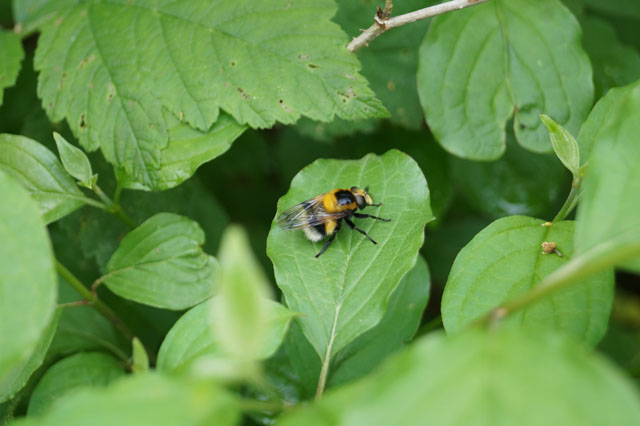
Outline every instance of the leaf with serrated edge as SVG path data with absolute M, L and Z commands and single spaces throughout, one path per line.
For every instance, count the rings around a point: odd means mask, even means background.
M 459 253 L 452 267 L 442 299 L 442 316 L 445 329 L 449 332 L 458 332 L 489 311 L 507 300 L 518 296 L 530 290 L 545 277 L 568 262 L 573 258 L 574 221 L 554 222 L 552 226 L 542 226 L 545 221 L 523 216 L 510 216 L 494 222 L 480 232 Z M 552 295 L 543 300 L 509 316 L 505 326 L 520 328 L 546 327 L 575 336 L 591 343 L 597 343 L 606 331 L 613 300 L 613 271 L 609 269 L 584 279 L 579 286 L 574 286 Z M 554 252 L 542 254 L 542 242 L 555 242 L 562 257 Z
M 31 139 L 21 136 L 5 134 L 0 134 L 0 167 L 18 180 L 27 190 L 38 205 L 46 223 L 53 222 L 82 206 L 84 196 L 73 180 L 64 169 L 54 154 L 41 144 Z
M 183 370 L 196 359 L 202 356 L 212 356 L 225 357 L 229 356 L 220 343 L 212 326 L 214 320 L 211 312 L 215 312 L 221 301 L 216 297 L 192 308 L 179 319 L 168 333 L 159 350 L 157 366 L 159 371 L 168 372 Z M 267 328 L 266 333 L 258 352 L 257 358 L 266 359 L 274 353 L 283 340 L 291 320 L 296 314 L 287 309 L 279 303 L 267 300 L 266 305 Z
M 445 149 L 460 157 L 477 160 L 497 159 L 505 150 L 505 126 L 510 117 L 514 116 L 514 130 L 519 143 L 525 148 L 539 152 L 549 152 L 552 146 L 538 116 L 542 113 L 548 114 L 575 135 L 591 107 L 593 93 L 592 72 L 588 58 L 580 44 L 581 30 L 575 18 L 558 0 L 495 0 L 480 5 L 440 16 L 434 19 L 420 50 L 418 81 L 419 94 L 429 127 Z
M 419 247 L 423 244 L 425 224 L 433 218 L 429 204 L 429 192 L 425 178 L 415 161 L 405 154 L 394 149 L 381 156 L 370 154 L 359 160 L 318 160 L 305 168 L 294 177 L 289 192 L 279 200 L 277 216 L 287 208 L 335 188 L 365 187 L 369 185 L 374 202 L 384 202 L 381 207 L 369 207 L 364 212 L 391 219 L 390 223 L 355 218 L 355 223 L 379 243 L 375 246 L 362 235 L 343 224 L 334 242 L 322 256 L 316 259 L 314 255 L 319 252 L 324 242 L 310 243 L 300 231 L 293 232 L 280 229 L 274 219 L 267 243 L 267 253 L 273 262 L 277 284 L 283 292 L 288 307 L 304 315 L 297 320 L 306 336 L 323 360 L 339 351 L 360 335 L 377 324 L 383 316 L 387 306 L 389 296 L 405 274 L 415 265 Z
M 29 400 L 28 415 L 32 416 L 41 415 L 59 399 L 71 391 L 84 387 L 104 387 L 125 374 L 123 364 L 111 356 L 100 352 L 82 352 L 63 359 L 50 367 L 37 384 Z
M 22 60 L 24 56 L 24 51 L 22 47 L 20 36 L 14 33 L 6 32 L 0 30 L 0 105 L 2 105 L 3 100 L 4 88 L 12 86 L 15 83 L 19 73 Z
M 331 19 L 337 10 L 333 0 L 302 0 L 291 2 L 276 0 L 224 0 L 214 3 L 204 0 L 159 3 L 154 0 L 115 0 L 108 2 L 84 2 L 62 10 L 58 18 L 42 26 L 35 63 L 40 72 L 39 93 L 46 111 L 54 121 L 66 118 L 82 145 L 90 150 L 100 147 L 108 160 L 145 185 L 154 185 L 154 171 L 160 167 L 160 152 L 169 143 L 168 126 L 162 111 L 166 109 L 194 128 L 205 132 L 218 118 L 220 108 L 240 123 L 262 128 L 270 127 L 277 122 L 294 123 L 301 115 L 328 122 L 336 116 L 348 119 L 386 116 L 387 112 L 359 73 L 360 63 L 346 48 L 347 37 Z
M 385 426 L 389 425 L 420 426 L 427 424 L 442 426 L 473 425 L 565 426 L 570 425 L 597 426 L 605 425 L 631 426 L 640 424 L 640 395 L 628 378 L 605 358 L 561 336 L 527 333 L 511 330 L 495 330 L 491 333 L 475 331 L 448 338 L 442 333 L 434 333 L 413 343 L 409 349 L 395 356 L 376 372 L 353 384 L 328 392 L 319 402 L 291 411 L 280 419 L 278 426 L 334 426 L 338 425 L 361 426 Z
M 203 252 L 201 248 L 205 238 L 204 233 L 197 223 L 188 218 L 170 213 L 158 213 L 125 236 L 120 245 L 107 264 L 105 276 L 102 278 L 109 289 L 120 296 L 141 303 L 161 308 L 178 310 L 187 308 L 201 302 L 212 295 L 217 280 L 218 266 L 216 259 Z
M 215 124 L 205 133 L 180 122 L 169 113 L 165 113 L 169 134 L 169 143 L 160 153 L 161 157 L 159 169 L 153 172 L 155 182 L 149 186 L 134 180 L 122 169 L 116 169 L 117 178 L 120 185 L 124 188 L 150 190 L 165 190 L 177 186 L 192 176 L 200 165 L 221 155 L 229 149 L 234 140 L 246 130 L 246 126 L 240 125 L 227 114 L 221 113 Z
M 598 113 L 591 124 L 598 128 L 594 138 L 593 150 L 589 160 L 589 168 L 583 184 L 582 198 L 577 212 L 576 247 L 578 252 L 582 253 L 602 244 L 618 245 L 614 241 L 620 238 L 629 240 L 634 244 L 636 254 L 640 248 L 640 145 L 637 138 L 640 133 L 640 81 L 624 88 L 612 90 L 594 109 L 594 114 L 601 103 L 606 110 L 605 114 Z M 621 266 L 640 272 L 640 256 L 637 255 Z
M 4 401 L 15 390 L 11 385 L 15 378 L 15 369 L 27 362 L 49 326 L 55 308 L 57 287 L 53 254 L 46 228 L 36 205 L 16 180 L 0 170 L 0 193 L 2 197 L 0 204 L 0 299 L 0 368 L 0 401 Z

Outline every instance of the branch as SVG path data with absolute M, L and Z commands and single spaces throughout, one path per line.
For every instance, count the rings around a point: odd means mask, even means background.
M 390 29 L 402 26 L 409 23 L 439 15 L 448 12 L 461 9 L 488 1 L 489 0 L 452 0 L 447 2 L 421 9 L 391 18 L 378 11 L 374 18 L 374 24 L 367 29 L 360 35 L 352 40 L 347 47 L 349 51 L 354 52 L 364 46 L 367 46 L 369 42 L 376 38 L 384 32 Z M 386 1 L 385 11 L 392 11 L 389 5 L 390 1 Z

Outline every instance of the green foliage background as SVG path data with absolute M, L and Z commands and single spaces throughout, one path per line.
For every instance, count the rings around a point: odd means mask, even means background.
M 388 31 L 354 54 L 345 46 L 371 24 L 379 2 L 372 0 L 0 0 L 0 425 L 148 424 L 417 425 L 491 424 L 640 425 L 640 214 L 640 4 L 633 0 L 494 0 Z M 328 190 L 365 185 L 379 206 L 363 210 L 392 222 L 353 219 L 378 245 L 344 225 L 325 254 L 313 258 L 323 245 L 279 228 L 274 219 L 287 208 Z M 392 17 L 440 2 L 395 0 Z

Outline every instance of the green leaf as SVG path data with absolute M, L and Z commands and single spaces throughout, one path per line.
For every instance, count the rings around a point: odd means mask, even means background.
M 132 350 L 133 356 L 132 373 L 143 373 L 149 371 L 149 359 L 146 351 L 143 345 L 140 340 L 136 336 L 132 341 Z
M 73 355 L 58 362 L 47 370 L 36 386 L 29 401 L 28 416 L 39 416 L 55 405 L 58 400 L 67 394 L 78 389 L 91 387 L 95 388 L 104 387 L 125 374 L 121 363 L 110 355 L 98 352 L 87 352 Z
M 19 184 L 0 169 L 0 192 L 2 199 L 0 206 L 0 282 L 0 360 L 0 401 L 6 400 L 15 390 L 13 384 L 16 380 L 16 371 L 29 362 L 49 328 L 55 307 L 57 286 L 52 249 L 45 226 L 39 213 L 37 206 Z
M 58 323 L 55 333 L 47 354 L 48 359 L 63 356 L 83 351 L 107 351 L 126 362 L 129 357 L 128 353 L 130 349 L 128 343 L 107 319 L 90 306 L 72 306 L 74 307 L 63 308 Z M 58 303 L 65 303 L 78 301 L 83 299 L 62 277 L 58 276 L 59 288 Z M 58 256 L 61 254 L 56 252 Z
M 601 96 L 611 88 L 626 85 L 640 78 L 640 54 L 637 49 L 620 41 L 615 28 L 606 21 L 597 17 L 587 16 L 581 22 L 584 32 L 583 45 L 590 58 L 593 68 L 596 99 Z
M 270 297 L 270 285 L 263 271 L 252 252 L 249 243 L 248 236 L 242 227 L 235 225 L 230 225 L 223 235 L 218 257 L 220 261 L 221 273 L 221 282 L 217 305 L 213 311 L 213 329 L 219 340 L 222 347 L 228 352 L 238 358 L 245 360 L 252 360 L 258 358 L 267 329 L 267 308 L 265 300 Z
M 445 149 L 460 157 L 476 160 L 497 159 L 505 151 L 506 123 L 513 115 L 516 138 L 523 147 L 538 152 L 549 152 L 551 148 L 548 137 L 538 118 L 541 113 L 548 114 L 575 135 L 590 109 L 593 96 L 592 73 L 588 58 L 580 44 L 581 31 L 577 21 L 558 0 L 497 0 L 440 16 L 434 19 L 419 52 L 418 88 L 421 101 L 430 129 Z
M 62 163 L 66 171 L 83 185 L 90 189 L 97 178 L 97 176 L 94 177 L 89 159 L 83 151 L 69 143 L 65 138 L 55 131 L 53 135 Z
M 631 18 L 640 19 L 640 4 L 635 0 L 610 0 L 603 2 L 600 0 L 583 0 L 587 6 L 596 10 L 626 18 Z
M 160 348 L 158 355 L 157 369 L 162 372 L 170 372 L 184 370 L 196 359 L 207 356 L 214 357 L 226 357 L 230 356 L 221 343 L 214 324 L 214 312 L 218 311 L 222 303 L 220 297 L 216 297 L 192 308 L 179 319 L 168 333 Z M 257 352 L 257 358 L 265 359 L 273 355 L 283 340 L 291 320 L 296 315 L 278 303 L 268 300 L 265 302 L 266 312 L 266 333 Z
M 545 114 L 541 114 L 540 118 L 547 129 L 554 151 L 556 155 L 569 171 L 573 174 L 574 178 L 577 178 L 579 174 L 580 161 L 580 157 L 578 144 L 574 137 L 562 126 L 555 122 L 552 118 Z
M 21 136 L 5 134 L 0 134 L 0 168 L 9 173 L 19 181 L 27 190 L 39 206 L 45 222 L 50 223 L 55 221 L 75 210 L 84 204 L 86 199 L 73 180 L 64 169 L 54 154 L 42 145 L 34 140 Z
M 60 399 L 41 417 L 29 417 L 24 421 L 15 422 L 15 426 L 24 425 L 55 426 L 53 425 L 80 426 L 90 424 L 96 426 L 128 425 L 151 426 L 162 424 L 193 426 L 212 424 L 219 426 L 231 426 L 237 424 L 239 414 L 236 400 L 223 389 L 211 383 L 186 382 L 156 374 L 144 374 L 121 379 L 104 389 L 83 389 L 71 393 Z
M 37 27 L 48 21 L 55 19 L 57 10 L 73 6 L 79 0 L 12 0 L 12 6 L 14 19 L 17 27 L 22 29 L 24 33 L 35 31 Z
M 4 88 L 9 87 L 14 85 L 17 79 L 20 69 L 21 63 L 24 57 L 24 50 L 23 50 L 20 37 L 16 34 L 4 31 L 0 31 L 0 106 L 3 101 Z
M 221 113 L 218 119 L 208 131 L 204 132 L 200 131 L 180 122 L 169 113 L 164 113 L 168 128 L 169 141 L 167 146 L 161 150 L 160 164 L 158 170 L 153 171 L 153 184 L 144 184 L 131 178 L 123 169 L 116 169 L 119 183 L 125 188 L 151 190 L 165 190 L 177 186 L 192 176 L 199 166 L 225 153 L 234 141 L 238 137 L 246 130 L 246 126 L 239 124 L 227 114 Z
M 112 2 L 84 2 L 60 11 L 58 19 L 44 23 L 36 54 L 36 68 L 41 71 L 39 89 L 43 104 L 54 122 L 65 118 L 85 149 L 92 150 L 100 147 L 108 161 L 123 169 L 135 180 L 148 187 L 155 184 L 154 171 L 161 167 L 161 152 L 169 143 L 171 123 L 166 120 L 163 110 L 168 110 L 187 125 L 206 132 L 218 118 L 221 108 L 240 123 L 262 128 L 271 127 L 277 122 L 292 124 L 302 115 L 328 122 L 336 116 L 349 119 L 385 116 L 387 112 L 359 74 L 359 61 L 346 50 L 347 36 L 329 19 L 337 12 L 333 0 L 300 0 L 290 4 L 277 0 L 223 0 L 214 7 L 206 0 L 160 4 L 153 0 L 120 0 Z
M 525 334 L 508 330 L 489 333 L 473 332 L 447 338 L 440 332 L 419 340 L 406 351 L 394 357 L 375 373 L 358 382 L 329 393 L 319 402 L 290 413 L 279 422 L 279 426 L 308 425 L 345 425 L 356 426 L 399 425 L 408 426 L 429 424 L 447 426 L 466 424 L 483 425 L 583 425 L 596 426 L 607 424 L 635 426 L 640 423 L 640 395 L 630 382 L 604 358 L 570 340 L 551 335 Z
M 365 212 L 392 219 L 390 223 L 364 219 L 355 219 L 355 223 L 379 243 L 375 246 L 359 233 L 351 231 L 345 224 L 331 247 L 319 259 L 313 256 L 321 250 L 323 242 L 315 243 L 306 240 L 303 233 L 281 230 L 274 219 L 267 243 L 267 253 L 273 262 L 277 284 L 283 292 L 288 307 L 304 315 L 298 321 L 305 335 L 322 359 L 326 360 L 381 320 L 387 307 L 389 296 L 405 274 L 415 265 L 419 247 L 423 244 L 425 223 L 433 219 L 429 205 L 429 191 L 423 174 L 413 159 L 397 150 L 392 150 L 381 156 L 368 155 L 359 160 L 318 160 L 305 168 L 293 179 L 289 192 L 279 200 L 276 217 L 286 209 L 315 196 L 336 188 L 364 187 L 368 185 L 374 201 L 385 203 L 380 208 L 368 208 Z
M 558 210 L 564 200 L 566 187 L 571 183 L 568 174 L 554 155 L 533 153 L 523 148 L 515 142 L 512 132 L 508 130 L 507 149 L 504 156 L 493 162 L 474 162 L 456 158 L 452 159 L 453 173 L 469 204 L 482 214 L 494 218 L 518 214 L 539 217 L 552 217 Z
M 18 391 L 24 387 L 33 373 L 42 365 L 44 359 L 55 332 L 60 314 L 61 309 L 58 309 L 54 314 L 50 322 L 46 327 L 36 344 L 28 356 L 24 358 L 7 373 L 0 378 L 0 402 L 8 400 L 14 397 Z
M 502 303 L 527 292 L 553 271 L 568 263 L 573 257 L 574 221 L 555 222 L 552 226 L 544 226 L 544 221 L 522 216 L 512 216 L 497 220 L 479 233 L 461 250 L 452 267 L 442 299 L 442 316 L 445 329 L 451 333 L 460 331 L 477 319 Z M 592 343 L 597 343 L 606 331 L 613 299 L 614 272 L 609 269 L 583 280 L 580 284 L 566 289 L 510 315 L 506 322 L 510 327 L 521 328 L 545 327 L 563 332 Z M 554 242 L 562 256 L 554 252 L 543 254 L 542 242 Z
M 603 118 L 599 113 L 594 119 L 601 118 L 599 129 L 594 137 L 595 142 L 589 162 L 589 169 L 584 181 L 582 197 L 577 214 L 576 241 L 577 252 L 581 254 L 598 247 L 603 247 L 609 252 L 619 252 L 620 258 L 614 263 L 640 273 L 640 193 L 640 146 L 637 142 L 637 137 L 640 132 L 640 81 L 623 89 L 612 90 L 594 109 L 594 114 L 600 103 L 607 111 Z
M 360 336 L 344 348 L 337 356 L 329 384 L 333 386 L 352 381 L 369 373 L 383 360 L 403 346 L 411 340 L 419 326 L 423 311 L 429 298 L 430 286 L 430 276 L 426 261 L 420 255 L 415 267 L 407 273 L 391 295 L 388 308 L 380 323 Z
M 122 297 L 156 307 L 176 310 L 188 308 L 204 300 L 212 295 L 217 281 L 218 265 L 216 259 L 203 252 L 201 247 L 205 239 L 204 233 L 197 223 L 185 217 L 169 213 L 158 213 L 125 236 L 106 266 L 106 274 L 101 278 L 111 291 Z

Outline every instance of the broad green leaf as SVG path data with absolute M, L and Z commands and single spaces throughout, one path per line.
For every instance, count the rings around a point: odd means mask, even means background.
M 192 308 L 180 318 L 168 333 L 158 353 L 157 369 L 162 372 L 170 372 L 183 370 L 199 357 L 207 356 L 218 357 L 226 357 L 230 356 L 221 343 L 215 331 L 213 312 L 217 311 L 221 304 L 219 296 Z M 263 359 L 270 357 L 277 349 L 283 340 L 291 320 L 296 315 L 278 303 L 266 300 L 266 330 L 265 335 L 261 342 L 257 357 Z
M 391 113 L 390 120 L 395 124 L 417 130 L 422 126 L 423 118 L 416 89 L 416 74 L 418 66 L 418 49 L 429 25 L 427 19 L 389 31 L 355 53 L 362 63 L 362 73 L 369 81 L 373 90 Z M 358 36 L 363 28 L 367 28 L 374 23 L 373 18 L 380 3 L 372 0 L 338 0 L 339 9 L 334 20 L 352 37 Z M 393 12 L 394 16 L 420 9 L 438 2 L 433 0 L 407 0 L 394 3 Z
M 83 351 L 107 351 L 126 362 L 129 357 L 128 353 L 130 349 L 128 343 L 107 319 L 90 306 L 63 307 L 53 339 L 47 353 L 48 358 L 64 356 Z M 83 299 L 63 278 L 59 276 L 58 304 L 78 301 Z M 56 253 L 59 257 L 60 252 L 56 249 Z
M 122 297 L 156 307 L 176 310 L 188 308 L 204 300 L 212 295 L 217 282 L 218 264 L 215 258 L 204 253 L 201 248 L 205 238 L 204 233 L 197 223 L 185 217 L 169 213 L 158 213 L 125 236 L 106 266 L 106 274 L 101 278 L 111 291 Z
M 82 426 L 90 424 L 96 426 L 130 425 L 145 426 L 155 426 L 160 424 L 190 426 L 196 426 L 214 424 L 218 426 L 231 426 L 237 424 L 239 414 L 236 400 L 225 390 L 211 383 L 186 382 L 165 377 L 159 374 L 146 374 L 123 378 L 102 389 L 82 389 L 71 393 L 60 399 L 41 417 L 30 417 L 23 421 L 14 422 L 16 426 L 36 425 L 45 426 L 63 425 L 70 426 Z
M 221 276 L 218 297 L 218 303 L 212 311 L 214 319 L 212 327 L 222 347 L 228 352 L 238 358 L 249 361 L 258 358 L 263 344 L 263 339 L 267 332 L 267 309 L 266 301 L 271 295 L 269 282 L 261 267 L 258 263 L 250 248 L 248 236 L 244 228 L 237 225 L 230 225 L 223 235 L 218 256 L 220 263 Z
M 79 2 L 77 0 L 12 0 L 12 6 L 14 19 L 16 26 L 24 32 L 32 32 L 39 26 L 48 21 L 55 19 L 57 11 L 71 6 Z
M 577 252 L 581 254 L 598 247 L 605 247 L 609 251 L 621 250 L 620 255 L 627 260 L 615 262 L 619 265 L 640 272 L 640 169 L 640 145 L 637 138 L 640 133 L 640 81 L 631 86 L 611 92 L 611 97 L 616 103 L 609 102 L 609 108 L 596 135 L 592 153 L 589 162 L 589 169 L 584 181 L 582 197 L 577 214 L 576 241 Z M 601 102 L 606 106 L 607 95 Z
M 31 376 L 42 364 L 55 332 L 60 314 L 60 307 L 54 314 L 49 324 L 47 325 L 35 346 L 27 357 L 22 359 L 18 364 L 13 366 L 9 372 L 0 378 L 0 402 L 13 398 L 19 390 L 25 386 Z
M 271 127 L 277 122 L 291 124 L 303 115 L 327 122 L 337 116 L 348 119 L 384 116 L 388 114 L 359 73 L 360 63 L 346 50 L 347 36 L 329 19 L 337 12 L 333 0 L 300 0 L 290 4 L 277 0 L 223 0 L 214 7 L 206 0 L 159 4 L 154 0 L 118 0 L 111 2 L 83 2 L 60 11 L 56 20 L 48 21 L 42 26 L 36 54 L 36 68 L 41 71 L 39 93 L 52 120 L 66 119 L 83 146 L 90 151 L 100 147 L 108 160 L 146 187 L 156 185 L 154 173 L 162 165 L 161 152 L 169 143 L 171 123 L 166 120 L 163 110 L 168 110 L 187 125 L 206 132 L 218 119 L 221 108 L 239 123 L 261 128 Z
M 631 94 L 640 90 L 640 79 L 635 82 L 622 88 L 614 88 L 608 91 L 606 95 L 597 102 L 584 124 L 581 128 L 577 138 L 580 150 L 581 165 L 589 161 L 594 146 L 598 140 L 602 139 L 602 131 L 608 128 L 608 124 L 619 115 L 620 107 Z
M 35 352 L 50 326 L 55 307 L 57 287 L 53 254 L 45 225 L 35 204 L 19 183 L 0 169 L 0 192 L 2 199 L 0 206 L 0 284 L 0 353 L 0 401 L 6 400 L 16 389 L 12 389 L 16 379 L 16 372 L 26 363 L 31 364 L 29 359 Z
M 460 157 L 475 160 L 497 159 L 505 150 L 506 124 L 513 115 L 515 137 L 523 147 L 538 152 L 549 152 L 551 148 L 547 134 L 539 119 L 541 113 L 548 114 L 573 134 L 577 133 L 591 106 L 593 94 L 592 73 L 588 58 L 580 44 L 581 30 L 575 18 L 558 0 L 496 0 L 440 16 L 434 19 L 419 52 L 418 86 L 420 98 L 430 129 L 446 150 Z
M 118 180 L 123 187 L 134 189 L 157 190 L 165 190 L 177 186 L 192 176 L 200 165 L 225 153 L 231 146 L 232 142 L 244 132 L 247 127 L 239 124 L 227 114 L 221 113 L 218 119 L 207 132 L 200 131 L 180 122 L 169 113 L 165 113 L 165 118 L 168 126 L 169 138 L 168 145 L 160 151 L 160 164 L 158 170 L 153 171 L 154 183 L 146 185 L 134 180 L 121 169 L 117 169 Z
M 132 341 L 132 355 L 133 361 L 131 369 L 133 373 L 143 373 L 149 371 L 149 358 L 145 349 L 139 338 L 135 337 Z
M 16 34 L 0 30 L 0 105 L 2 104 L 3 100 L 4 89 L 15 84 L 20 70 L 21 63 L 24 57 L 24 50 L 23 50 L 20 37 Z
M 360 381 L 328 393 L 316 404 L 292 412 L 279 422 L 279 426 L 308 425 L 347 425 L 354 426 L 401 425 L 408 426 L 429 424 L 441 426 L 468 425 L 543 425 L 555 426 L 578 425 L 599 426 L 605 424 L 632 426 L 640 423 L 640 395 L 627 378 L 604 358 L 560 336 L 527 334 L 518 331 L 503 330 L 490 333 L 476 331 L 448 338 L 439 332 L 419 340 L 406 351 L 389 360 L 381 369 Z
M 342 350 L 337 356 L 329 382 L 330 385 L 336 385 L 354 380 L 369 373 L 384 359 L 410 341 L 413 337 L 420 323 L 423 311 L 429 298 L 430 286 L 430 277 L 428 267 L 424 259 L 420 256 L 414 268 L 408 272 L 398 286 L 391 295 L 387 311 L 378 325 L 364 333 Z
M 533 153 L 523 148 L 515 142 L 512 132 L 508 131 L 506 155 L 493 162 L 473 162 L 452 157 L 453 174 L 470 205 L 484 215 L 494 218 L 518 214 L 539 217 L 551 217 L 557 212 L 565 198 L 570 182 L 569 175 L 554 154 L 541 154 Z
M 550 117 L 545 114 L 541 114 L 540 118 L 547 129 L 552 145 L 554 151 L 556 155 L 569 171 L 573 174 L 574 178 L 578 178 L 580 163 L 580 157 L 578 144 L 574 137 L 563 127 L 557 123 Z
M 596 99 L 600 97 L 611 88 L 628 84 L 640 78 L 640 52 L 635 48 L 620 41 L 614 27 L 605 20 L 589 16 L 580 20 L 584 31 L 583 45 L 590 58 L 593 68 Z
M 424 240 L 424 225 L 433 218 L 429 204 L 429 192 L 425 178 L 415 161 L 405 154 L 393 149 L 382 156 L 368 155 L 359 160 L 318 160 L 305 168 L 294 177 L 289 192 L 279 200 L 276 217 L 286 209 L 315 196 L 336 188 L 364 187 L 369 186 L 374 202 L 384 202 L 381 207 L 369 207 L 364 212 L 391 219 L 389 223 L 366 219 L 354 219 L 356 224 L 379 243 L 374 245 L 359 233 L 350 230 L 345 222 L 337 235 L 335 241 L 320 258 L 313 257 L 321 250 L 324 241 L 315 244 L 307 240 L 301 231 L 287 231 L 279 228 L 274 219 L 267 243 L 267 253 L 273 262 L 276 281 L 283 292 L 288 308 L 303 314 L 298 321 L 305 335 L 323 360 L 327 360 L 364 332 L 373 327 L 381 320 L 387 308 L 389 296 L 405 274 L 415 265 L 418 251 Z
M 66 139 L 58 133 L 54 132 L 54 137 L 63 166 L 68 173 L 86 187 L 91 188 L 98 176 L 94 177 L 89 159 L 83 151 L 69 143 Z
M 38 142 L 22 136 L 4 134 L 0 134 L 0 168 L 15 177 L 27 190 L 39 206 L 45 222 L 50 223 L 55 221 L 82 206 L 85 202 L 85 198 L 72 178 L 66 172 L 54 154 Z
M 452 267 L 442 299 L 442 316 L 445 329 L 451 333 L 458 332 L 489 311 L 504 302 L 529 291 L 545 277 L 571 260 L 573 256 L 574 221 L 555 222 L 552 226 L 544 226 L 544 221 L 523 216 L 510 216 L 496 221 L 480 232 L 461 250 Z M 558 292 L 509 316 L 506 323 L 511 327 L 520 328 L 544 327 L 560 331 L 592 343 L 597 343 L 606 331 L 613 300 L 614 272 L 610 269 L 586 278 L 579 284 Z M 543 254 L 541 246 L 542 242 L 554 242 L 562 256 L 554 252 Z
M 124 375 L 124 366 L 117 360 L 111 356 L 100 352 L 82 352 L 63 359 L 50 367 L 37 384 L 30 398 L 27 415 L 34 416 L 42 415 L 61 398 L 72 391 L 87 387 L 104 387 Z

